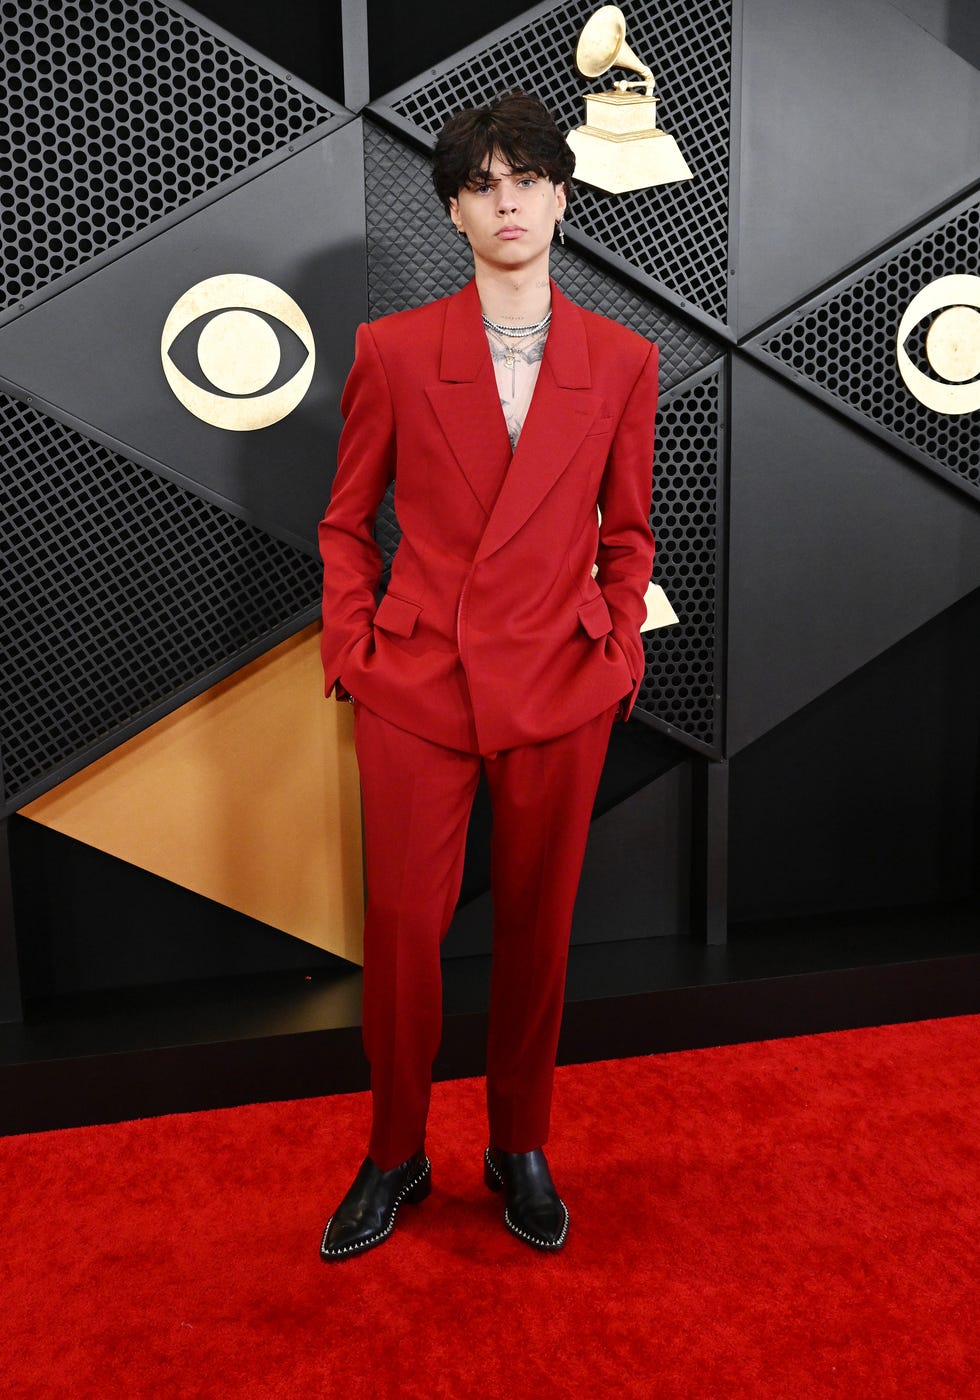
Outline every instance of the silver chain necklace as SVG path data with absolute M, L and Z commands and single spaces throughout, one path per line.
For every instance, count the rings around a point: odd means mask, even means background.
M 486 328 L 504 336 L 519 339 L 527 337 L 539 332 L 548 326 L 552 318 L 552 312 L 550 309 L 546 316 L 539 322 L 525 327 L 508 327 L 497 324 L 484 314 L 482 314 L 483 323 Z

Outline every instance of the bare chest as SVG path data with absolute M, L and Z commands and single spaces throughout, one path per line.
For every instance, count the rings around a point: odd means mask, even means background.
M 488 328 L 487 334 L 501 406 L 506 423 L 512 451 L 515 449 L 531 403 L 547 339 L 547 327 L 534 335 L 521 339 L 504 338 Z

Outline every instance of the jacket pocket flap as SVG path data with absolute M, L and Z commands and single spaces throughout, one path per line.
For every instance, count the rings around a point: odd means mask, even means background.
M 586 633 L 593 639 L 599 639 L 608 634 L 612 629 L 612 623 L 605 600 L 600 594 L 578 607 L 578 617 Z
M 411 637 L 422 606 L 388 592 L 381 601 L 375 615 L 374 624 L 391 634 L 405 638 Z

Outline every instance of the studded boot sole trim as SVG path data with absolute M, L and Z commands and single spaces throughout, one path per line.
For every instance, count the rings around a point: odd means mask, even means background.
M 512 1220 L 506 1207 L 504 1211 L 504 1221 L 507 1228 L 517 1237 L 537 1248 L 545 1250 L 557 1250 L 563 1247 L 570 1226 L 570 1215 L 564 1202 L 558 1197 L 559 1203 L 564 1213 L 564 1222 L 559 1235 L 555 1240 L 547 1240 L 531 1234 L 520 1227 Z M 506 1189 L 503 1177 L 491 1156 L 489 1147 L 485 1151 L 485 1161 L 486 1165 L 499 1184 L 499 1189 Z
M 361 1253 L 383 1242 L 393 1230 L 398 1209 L 407 1196 L 423 1183 L 430 1174 L 431 1168 L 430 1158 L 426 1157 L 422 1169 L 417 1176 L 403 1186 L 393 1202 L 388 1222 L 383 1229 L 361 1241 L 338 1248 L 328 1248 L 326 1238 L 334 1216 L 331 1216 L 326 1225 L 320 1247 L 320 1255 L 325 1260 L 333 1261 Z

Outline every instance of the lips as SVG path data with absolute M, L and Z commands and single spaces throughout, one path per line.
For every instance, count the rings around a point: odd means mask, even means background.
M 519 238 L 526 231 L 522 228 L 517 226 L 508 226 L 498 230 L 496 235 L 499 239 L 508 240 Z

